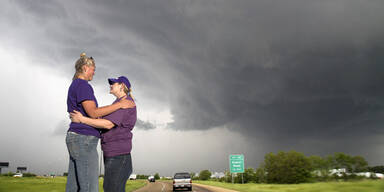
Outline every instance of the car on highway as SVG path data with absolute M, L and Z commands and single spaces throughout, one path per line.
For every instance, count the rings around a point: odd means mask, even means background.
M 181 173 L 176 173 L 173 178 L 173 191 L 176 191 L 178 189 L 183 189 L 187 188 L 190 191 L 192 191 L 192 179 L 189 173 L 185 172 L 179 172 Z
M 23 177 L 23 174 L 21 173 L 16 173 L 16 174 L 12 176 L 14 177 Z
M 148 179 L 149 182 L 155 182 L 155 177 L 153 176 L 149 176 Z
M 129 178 L 129 180 L 136 180 L 137 176 L 136 174 L 131 174 Z

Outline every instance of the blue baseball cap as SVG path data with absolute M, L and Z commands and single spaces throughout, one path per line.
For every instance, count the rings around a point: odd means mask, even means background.
M 108 81 L 110 85 L 114 84 L 115 83 L 124 83 L 128 89 L 129 87 L 130 89 L 131 85 L 128 79 L 124 76 L 121 76 L 116 79 L 114 78 L 108 78 Z

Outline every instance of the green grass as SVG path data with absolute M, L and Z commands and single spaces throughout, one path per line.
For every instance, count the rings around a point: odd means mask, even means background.
M 294 184 L 256 184 L 252 183 L 244 184 L 236 184 L 226 183 L 211 181 L 194 181 L 194 183 L 198 183 L 208 185 L 216 186 L 224 188 L 231 189 L 243 192 L 384 192 L 384 180 L 364 180 L 362 181 L 346 182 L 320 182 L 316 183 Z
M 65 191 L 66 177 L 44 178 L 46 177 L 26 177 L 20 178 L 6 177 L 0 176 L 0 192 L 60 192 Z M 130 180 L 127 181 L 126 190 L 128 192 L 135 190 L 142 187 L 146 185 L 146 180 L 136 180 L 134 181 Z M 103 192 L 102 185 L 102 179 L 100 179 L 99 186 L 99 191 Z

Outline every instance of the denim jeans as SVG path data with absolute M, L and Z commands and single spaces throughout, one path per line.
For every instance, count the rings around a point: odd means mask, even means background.
M 104 192 L 125 192 L 125 186 L 128 179 L 132 172 L 132 166 L 131 155 L 129 154 L 123 154 L 125 155 L 121 155 L 110 157 L 104 157 L 105 174 L 104 175 L 104 182 L 103 186 Z
M 69 164 L 67 181 L 66 188 L 66 192 L 98 192 L 98 188 L 99 184 L 98 179 L 99 170 L 98 161 L 98 154 L 96 148 L 98 144 L 99 138 L 93 136 L 83 135 L 72 132 L 67 132 L 66 142 L 67 146 L 70 157 Z

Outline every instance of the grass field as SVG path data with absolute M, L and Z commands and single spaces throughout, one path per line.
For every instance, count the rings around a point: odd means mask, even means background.
M 363 181 L 349 182 L 321 182 L 317 183 L 295 184 L 238 184 L 224 183 L 212 181 L 194 181 L 194 183 L 198 183 L 203 184 L 215 186 L 231 189 L 243 192 L 384 192 L 384 180 L 365 180 Z
M 364 180 L 364 181 L 348 182 L 325 182 L 301 184 L 234 184 L 211 181 L 193 181 L 197 183 L 216 186 L 235 190 L 243 192 L 384 192 L 384 180 Z M 47 178 L 39 177 L 32 178 L 30 177 L 23 178 L 3 177 L 0 176 L 0 192 L 61 192 L 65 190 L 66 177 Z M 146 180 L 137 180 L 133 181 L 131 180 L 127 182 L 126 191 L 128 192 L 140 188 L 146 184 Z M 100 181 L 100 191 L 102 192 L 102 178 Z
M 61 192 L 65 191 L 66 177 L 44 178 L 46 177 L 28 177 L 20 178 L 6 177 L 0 176 L 0 192 Z M 146 180 L 134 180 L 136 181 L 128 180 L 126 187 L 126 191 L 129 192 L 142 187 L 142 186 L 146 185 Z M 102 185 L 102 179 L 100 179 L 99 187 L 99 191 L 103 192 Z

